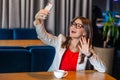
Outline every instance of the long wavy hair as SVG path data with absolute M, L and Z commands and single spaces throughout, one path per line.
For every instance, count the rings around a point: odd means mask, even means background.
M 84 30 L 85 28 L 86 34 L 86 39 L 90 39 L 90 44 L 92 44 L 92 40 L 93 32 L 91 24 L 91 22 L 89 21 L 90 20 L 84 17 L 78 17 L 74 18 L 71 22 L 70 26 L 68 27 L 70 27 L 73 22 L 75 22 L 75 20 L 80 19 L 82 22 Z M 71 40 L 71 37 L 69 35 L 67 38 L 66 36 L 66 41 L 62 43 L 61 47 L 64 48 L 69 48 Z M 84 59 L 85 55 L 83 53 L 81 56 L 81 60 L 80 64 L 84 62 Z

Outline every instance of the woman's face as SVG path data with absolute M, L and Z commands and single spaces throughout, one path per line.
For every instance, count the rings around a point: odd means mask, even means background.
M 82 36 L 86 35 L 85 30 L 83 26 L 82 21 L 79 19 L 77 19 L 71 24 L 70 29 L 70 37 L 73 38 L 78 38 L 78 39 Z

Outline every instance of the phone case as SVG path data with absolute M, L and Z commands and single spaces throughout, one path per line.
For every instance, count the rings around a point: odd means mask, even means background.
M 45 8 L 46 10 L 50 11 L 51 10 L 53 5 L 50 3 L 48 3 Z

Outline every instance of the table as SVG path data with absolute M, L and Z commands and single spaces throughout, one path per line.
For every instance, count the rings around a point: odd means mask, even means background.
M 0 46 L 20 46 L 24 47 L 28 46 L 32 46 L 36 45 L 37 46 L 42 45 L 46 45 L 40 40 L 0 40 Z
M 84 71 L 77 71 L 79 72 L 72 71 L 68 71 L 68 75 L 65 77 L 61 79 L 57 79 L 53 74 L 53 72 L 27 72 L 13 73 L 0 73 L 0 80 L 116 80 L 116 79 L 106 73 L 102 73 L 91 70 L 88 70 Z

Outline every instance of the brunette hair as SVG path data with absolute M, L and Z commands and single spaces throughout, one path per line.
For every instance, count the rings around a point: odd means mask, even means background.
M 90 20 L 84 17 L 78 17 L 74 18 L 71 22 L 72 23 L 76 21 L 74 20 L 80 19 L 82 22 L 84 30 L 85 28 L 86 34 L 86 38 L 89 39 L 90 39 L 90 44 L 92 44 L 92 37 L 93 35 L 91 23 L 92 22 L 88 21 Z M 69 35 L 66 39 L 66 41 L 62 43 L 61 47 L 64 48 L 69 48 L 70 43 L 71 41 L 71 37 Z M 85 54 L 84 56 L 82 53 L 81 58 L 81 62 L 79 63 L 83 63 L 84 61 Z

